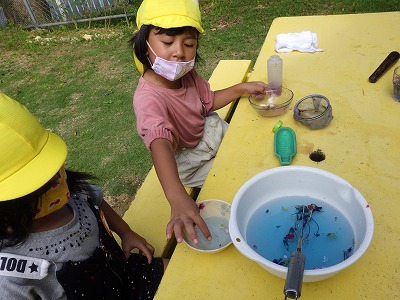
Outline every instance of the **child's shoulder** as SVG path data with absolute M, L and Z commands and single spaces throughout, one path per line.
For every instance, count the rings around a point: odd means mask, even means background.
M 138 84 L 135 91 L 135 94 L 140 93 L 157 93 L 165 91 L 166 93 L 168 90 L 168 89 L 164 87 L 159 85 L 151 80 L 142 76 L 142 77 L 139 78 Z

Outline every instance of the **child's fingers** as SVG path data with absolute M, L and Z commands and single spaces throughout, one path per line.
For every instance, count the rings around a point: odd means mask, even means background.
M 261 99 L 265 96 L 266 92 L 268 89 L 268 85 L 262 82 L 255 82 L 252 84 L 252 88 L 253 88 L 251 92 L 252 96 L 256 99 Z
M 195 220 L 196 224 L 201 231 L 205 238 L 210 241 L 211 239 L 212 241 L 212 237 L 208 227 L 203 218 L 199 215 L 195 217 Z
M 266 93 L 264 92 L 255 92 L 254 94 L 253 92 L 253 97 L 256 99 L 261 99 L 265 97 Z
M 172 219 L 167 225 L 166 231 L 166 235 L 167 239 L 170 239 L 172 236 L 174 223 Z
M 146 256 L 148 260 L 149 265 L 150 264 L 153 258 L 154 249 L 150 244 L 146 243 L 142 248 L 142 254 Z
M 175 222 L 173 228 L 173 229 L 175 236 L 177 242 L 179 243 L 183 241 L 183 239 L 182 226 L 183 226 L 182 222 Z
M 172 233 L 174 233 L 176 240 L 178 243 L 182 242 L 183 238 L 182 237 L 182 231 L 181 227 L 183 227 L 184 226 L 182 221 L 178 219 L 177 220 L 173 219 L 167 224 L 166 235 L 167 239 L 169 239 L 172 237 Z
M 188 219 L 184 224 L 187 235 L 193 242 L 195 244 L 199 243 L 198 242 L 198 237 L 195 229 L 195 225 L 193 220 L 192 219 Z
M 131 253 L 130 251 L 123 250 L 123 252 L 125 260 L 126 260 L 130 257 Z

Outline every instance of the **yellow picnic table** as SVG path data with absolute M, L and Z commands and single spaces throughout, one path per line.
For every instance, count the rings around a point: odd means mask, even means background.
M 393 101 L 392 68 L 375 83 L 368 82 L 368 78 L 391 51 L 400 50 L 399 12 L 368 14 L 289 17 L 278 18 L 273 21 L 249 80 L 261 80 L 267 82 L 266 60 L 274 54 L 275 38 L 277 34 L 309 30 L 318 34 L 318 46 L 325 51 L 312 54 L 295 52 L 279 54 L 283 61 L 283 85 L 294 91 L 294 100 L 285 114 L 274 118 L 261 117 L 251 108 L 245 96 L 240 100 L 211 170 L 197 200 L 220 199 L 231 203 L 237 191 L 249 179 L 264 170 L 280 166 L 278 158 L 274 154 L 272 128 L 278 120 L 295 131 L 297 139 L 297 153 L 291 165 L 309 166 L 326 170 L 340 176 L 361 192 L 369 204 L 374 217 L 375 229 L 371 244 L 364 256 L 349 268 L 326 280 L 303 284 L 302 299 L 391 299 L 397 298 L 400 281 L 400 131 L 400 103 Z M 184 244 L 179 244 L 176 248 L 155 299 L 269 299 L 283 299 L 284 280 L 273 275 L 238 252 L 233 245 L 219 253 L 205 254 L 190 249 Z M 331 102 L 334 118 L 327 128 L 317 130 L 310 130 L 293 119 L 293 107 L 296 101 L 307 95 L 317 93 L 326 96 Z M 318 149 L 325 153 L 327 159 L 318 163 L 311 160 L 308 154 Z

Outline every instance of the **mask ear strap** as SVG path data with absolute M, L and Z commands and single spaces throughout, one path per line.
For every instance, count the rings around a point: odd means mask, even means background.
M 150 64 L 150 65 L 153 69 L 153 64 L 152 64 L 150 59 L 148 55 L 147 58 L 147 59 Z
M 132 56 L 134 60 L 134 62 L 140 74 L 141 74 L 142 76 L 147 68 L 140 62 L 135 53 L 135 51 L 132 51 Z M 147 54 L 147 58 L 149 62 L 151 67 L 153 66 L 153 65 L 150 60 L 148 55 Z M 153 53 L 156 55 L 152 49 L 151 48 L 149 44 L 148 45 Z
M 157 57 L 157 55 L 154 51 L 146 39 L 146 42 L 149 48 L 156 57 Z
M 146 39 L 146 42 L 148 46 L 151 51 L 156 57 L 156 58 L 158 57 L 156 53 L 154 51 Z M 148 55 L 147 54 L 147 58 L 149 62 L 151 67 L 153 68 L 153 64 L 152 64 L 150 59 Z

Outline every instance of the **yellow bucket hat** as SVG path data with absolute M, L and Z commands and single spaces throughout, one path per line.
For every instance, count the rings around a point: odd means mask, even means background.
M 67 147 L 64 141 L 57 135 L 45 129 L 33 115 L 22 105 L 16 101 L 5 95 L 0 93 L 0 201 L 12 200 L 26 195 L 40 188 L 52 178 L 62 166 L 66 159 L 67 155 Z
M 152 25 L 167 29 L 188 26 L 196 28 L 202 34 L 204 31 L 201 24 L 201 17 L 198 0 L 144 0 L 138 10 L 136 18 L 137 27 L 140 29 L 142 25 Z

